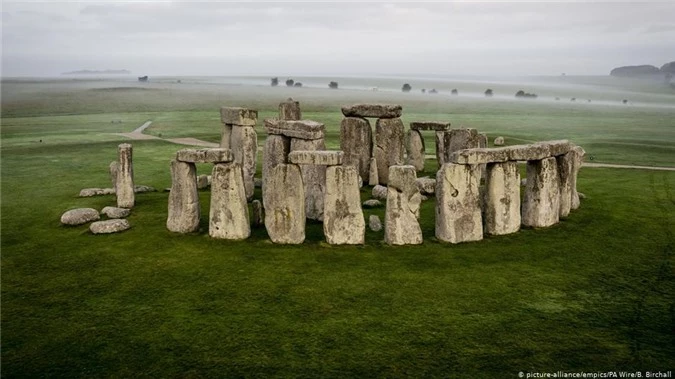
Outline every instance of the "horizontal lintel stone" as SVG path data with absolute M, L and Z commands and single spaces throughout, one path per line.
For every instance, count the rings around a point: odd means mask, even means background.
M 268 134 L 272 134 L 281 135 L 294 138 L 310 140 L 321 139 L 325 137 L 325 124 L 309 120 L 290 120 L 264 119 L 265 128 Z
M 402 105 L 380 104 L 356 104 L 349 106 L 343 106 L 341 109 L 344 116 L 349 117 L 360 117 L 383 118 L 397 118 L 401 116 L 402 112 Z
M 444 131 L 449 130 L 451 126 L 450 122 L 423 121 L 425 122 L 410 122 L 410 130 L 429 131 Z
M 221 107 L 220 114 L 221 112 L 221 122 L 224 124 L 228 124 L 242 126 L 255 126 L 257 122 L 258 115 L 258 111 L 251 109 L 236 107 Z
M 288 158 L 290 163 L 302 165 L 317 165 L 330 166 L 341 165 L 343 160 L 343 151 L 305 151 L 299 150 L 290 152 Z
M 178 151 L 176 155 L 176 160 L 184 162 L 195 163 L 225 163 L 233 161 L 234 157 L 232 152 L 230 149 L 218 148 L 212 148 L 210 149 L 183 149 Z
M 506 147 L 494 148 L 483 148 L 465 149 L 457 151 L 451 154 L 448 161 L 449 163 L 464 164 L 481 164 L 512 161 L 527 161 L 540 160 L 565 154 L 573 149 L 574 145 L 566 140 L 556 140 L 554 141 L 545 141 L 527 145 L 515 145 Z

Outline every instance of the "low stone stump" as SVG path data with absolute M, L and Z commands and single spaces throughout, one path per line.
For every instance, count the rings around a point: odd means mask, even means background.
M 330 166 L 341 165 L 343 161 L 343 151 L 307 151 L 297 150 L 292 152 L 287 156 L 290 163 L 301 165 L 311 165 Z
M 523 199 L 521 215 L 523 225 L 530 227 L 546 227 L 551 226 L 559 222 L 560 200 L 559 185 L 556 159 L 552 157 L 541 160 L 531 161 L 527 161 L 527 182 Z
M 215 164 L 212 171 L 211 197 L 209 219 L 209 235 L 214 238 L 230 240 L 241 240 L 250 237 L 250 226 L 248 209 L 241 170 L 241 166 L 237 163 L 232 163 L 223 163 Z
M 273 190 L 268 189 L 264 193 L 265 227 L 272 242 L 280 244 L 300 244 L 304 242 L 305 236 L 305 196 L 302 176 L 299 166 L 291 164 L 277 164 L 269 173 L 267 183 Z
M 420 131 L 411 129 L 406 134 L 406 149 L 408 157 L 407 159 L 407 163 L 415 167 L 416 171 L 420 172 L 424 170 L 425 150 L 425 146 L 423 137 Z
M 400 166 L 396 165 L 389 168 L 389 178 L 385 216 L 385 243 L 393 245 L 421 244 L 423 240 L 421 228 L 418 221 L 421 196 L 415 182 L 416 176 L 416 172 L 414 166 Z
M 360 201 L 360 194 L 358 184 L 358 173 L 355 167 L 349 166 L 329 166 L 326 172 L 326 186 L 323 228 L 327 243 L 332 245 L 355 244 L 365 244 L 365 222 Z
M 445 163 L 437 173 L 436 190 L 436 215 L 435 234 L 437 239 L 444 242 L 457 243 L 482 240 L 483 236 L 482 218 L 480 204 L 479 181 L 479 168 L 475 165 L 462 165 L 451 163 Z
M 298 101 L 294 101 L 292 98 L 288 98 L 285 102 L 281 102 L 279 105 L 279 120 L 301 120 L 302 116 L 300 106 Z
M 185 162 L 174 160 L 171 163 L 172 186 L 169 196 L 168 207 L 167 230 L 178 233 L 189 233 L 199 231 L 200 211 L 199 194 L 197 189 L 196 168 L 195 163 Z
M 227 148 L 219 148 L 193 149 L 188 148 L 177 151 L 175 160 L 188 163 L 224 163 L 234 161 L 234 156 L 232 150 Z
M 305 214 L 308 219 L 316 220 L 320 221 L 323 220 L 324 204 L 324 197 L 326 181 L 326 166 L 314 165 L 303 165 L 299 165 L 302 175 L 302 179 L 304 184 L 305 202 Z M 293 138 L 291 140 L 291 152 L 288 157 L 295 151 L 317 151 L 325 149 L 324 139 L 308 140 Z
M 268 187 L 266 183 L 272 168 L 276 167 L 279 164 L 284 164 L 288 163 L 288 156 L 290 152 L 290 146 L 291 138 L 281 135 L 276 135 L 272 134 L 267 136 L 264 147 L 263 153 L 262 176 L 262 188 L 264 193 Z
M 349 106 L 343 106 L 341 109 L 344 116 L 348 117 L 377 118 L 381 119 L 398 118 L 402 115 L 402 106 L 398 105 L 384 104 L 356 104 Z
M 396 165 L 402 165 L 404 156 L 404 126 L 400 118 L 393 118 L 385 119 L 379 118 L 376 123 L 376 138 L 375 136 L 376 146 L 374 152 L 374 156 L 377 161 L 379 182 L 386 185 L 388 183 L 389 167 Z
M 356 167 L 361 177 L 364 181 L 369 178 L 371 159 L 373 147 L 373 139 L 371 126 L 368 120 L 364 118 L 354 117 L 346 117 L 341 121 L 340 138 L 340 148 L 344 153 L 344 164 L 350 166 Z
M 258 114 L 257 110 L 250 109 L 237 107 L 221 107 L 220 114 L 221 112 L 221 122 L 226 125 L 251 126 L 255 126 L 257 122 Z
M 502 235 L 514 233 L 519 230 L 521 225 L 520 182 L 520 174 L 516 162 L 501 162 L 499 163 L 488 163 L 486 167 L 485 187 L 484 220 L 484 232 L 491 235 Z
M 84 224 L 92 221 L 96 221 L 100 219 L 99 213 L 96 209 L 90 208 L 80 208 L 67 211 L 61 216 L 60 220 L 63 225 L 75 226 Z
M 124 231 L 130 228 L 129 220 L 123 219 L 111 219 L 109 220 L 93 222 L 89 227 L 90 231 L 94 234 L 109 234 Z
M 116 179 L 117 179 L 115 187 L 117 200 L 117 206 L 123 208 L 133 208 L 135 201 L 134 182 L 133 173 L 132 150 L 132 145 L 127 143 L 118 145 L 118 167 Z
M 257 151 L 257 134 L 253 126 L 237 126 L 233 128 L 231 139 L 232 152 L 234 157 L 234 162 L 238 163 L 241 167 L 245 192 L 247 200 L 252 200 L 254 193 L 254 179 L 256 171 Z

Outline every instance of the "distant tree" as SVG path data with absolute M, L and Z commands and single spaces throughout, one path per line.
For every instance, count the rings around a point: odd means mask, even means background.
M 426 93 L 426 89 L 424 88 L 422 89 L 421 90 L 422 93 Z
M 285 82 L 288 87 L 290 87 L 294 86 L 294 82 L 295 83 L 293 79 L 287 79 L 286 82 Z
M 296 87 L 302 87 L 302 83 L 300 82 L 295 82 L 293 86 Z
M 329 88 L 334 89 L 338 89 L 338 82 L 332 81 L 329 84 Z
M 458 95 L 458 90 L 456 89 L 452 89 L 451 94 L 454 95 Z
M 570 99 L 570 101 L 575 102 L 576 101 L 576 97 L 575 99 L 574 97 Z
M 431 94 L 436 94 L 439 92 L 435 89 L 432 89 L 428 92 Z
M 589 102 L 587 103 L 591 103 L 591 99 L 586 100 Z
M 527 93 L 522 90 L 519 90 L 515 95 L 516 98 L 537 98 L 537 95 L 532 93 Z
M 628 100 L 627 99 L 623 99 L 622 102 L 623 104 L 627 104 L 628 102 Z
M 555 100 L 558 101 L 561 99 L 559 97 L 555 97 Z
M 279 82 L 278 77 L 274 77 L 272 78 L 271 79 L 271 86 L 274 87 L 278 86 Z
M 405 92 L 410 92 L 412 88 L 410 85 L 411 84 L 405 83 L 402 87 L 402 91 Z
M 519 90 L 515 95 L 515 97 L 523 97 L 525 96 L 525 92 L 523 90 Z
M 485 96 L 488 97 L 492 97 L 493 95 L 493 90 L 488 88 L 485 92 Z

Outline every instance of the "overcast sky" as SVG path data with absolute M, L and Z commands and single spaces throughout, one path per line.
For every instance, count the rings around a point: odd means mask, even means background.
M 139 75 L 342 75 L 440 74 L 445 75 L 557 75 L 561 73 L 585 75 L 607 74 L 611 68 L 621 65 L 651 64 L 658 66 L 675 59 L 675 2 L 585 3 L 542 2 L 378 3 L 282 2 L 20 2 L 2 1 L 2 76 L 51 76 L 74 70 L 128 69 Z

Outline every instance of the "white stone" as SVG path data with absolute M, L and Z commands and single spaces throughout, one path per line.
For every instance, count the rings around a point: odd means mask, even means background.
M 238 127 L 233 129 L 231 141 L 232 150 L 234 158 L 234 162 L 239 164 L 242 169 L 242 174 L 246 198 L 250 200 L 253 198 L 255 186 L 254 179 L 256 173 L 257 149 L 257 133 L 253 127 L 245 126 L 247 127 Z
M 396 165 L 402 165 L 404 161 L 404 126 L 400 118 L 392 118 L 390 119 L 378 119 L 376 123 L 376 146 L 374 150 L 374 156 L 377 160 L 378 172 L 378 176 L 380 184 L 388 184 L 389 167 Z
M 530 227 L 547 227 L 555 224 L 559 222 L 560 201 L 559 186 L 556 159 L 552 157 L 546 159 L 527 162 L 527 183 L 523 199 L 521 215 L 523 225 Z
M 132 153 L 133 152 L 132 145 L 128 144 L 120 144 L 118 147 L 118 165 L 117 182 L 115 187 L 117 199 L 117 206 L 123 208 L 133 208 L 135 201 Z
M 482 240 L 483 236 L 482 218 L 480 204 L 479 182 L 478 178 L 479 168 L 475 165 L 460 165 L 452 163 L 445 163 L 437 173 L 436 198 L 436 219 L 435 234 L 437 239 L 444 242 L 457 243 Z
M 421 244 L 423 241 L 421 228 L 418 221 L 421 196 L 415 182 L 416 176 L 416 172 L 414 166 L 400 166 L 396 165 L 389 168 L 389 181 L 387 191 L 387 199 L 385 217 L 385 243 L 393 245 Z
M 484 213 L 485 233 L 492 235 L 503 235 L 517 232 L 520 228 L 521 224 L 520 183 L 520 176 L 518 167 L 516 162 L 505 162 L 501 163 L 493 163 L 487 164 L 485 186 L 485 196 Z
M 372 129 L 369 121 L 363 118 L 347 117 L 341 121 L 340 138 L 340 148 L 344 153 L 344 164 L 356 167 L 361 177 L 364 181 L 369 178 L 369 173 L 372 169 L 370 166 L 373 147 Z
M 268 187 L 266 183 L 272 168 L 279 164 L 283 164 L 288 163 L 288 156 L 290 152 L 290 138 L 282 135 L 268 135 L 266 138 L 263 154 L 262 175 L 262 181 L 263 199 L 265 198 L 264 193 Z
M 424 171 L 425 147 L 424 140 L 422 135 L 420 131 L 410 129 L 406 134 L 408 160 L 408 164 L 414 166 L 417 172 Z
M 323 227 L 326 240 L 330 245 L 355 244 L 363 244 L 365 240 L 365 222 L 361 207 L 358 180 L 359 174 L 354 166 L 331 166 L 326 169 L 326 185 Z
M 212 176 L 211 197 L 209 219 L 209 235 L 214 238 L 230 240 L 239 240 L 248 238 L 250 235 L 250 227 L 248 209 L 245 193 L 243 179 L 241 172 L 241 166 L 237 163 L 220 163 L 213 166 Z
M 270 238 L 274 243 L 283 244 L 302 244 L 305 238 L 305 199 L 304 186 L 300 169 L 297 165 L 287 164 L 279 164 L 270 170 L 267 183 L 273 190 L 269 189 L 264 192 L 265 226 Z
M 305 191 L 305 214 L 308 219 L 317 220 L 323 220 L 324 204 L 324 196 L 326 181 L 326 166 L 308 165 L 300 165 L 300 169 L 302 174 Z M 324 139 L 308 140 L 292 138 L 290 147 L 291 151 L 289 155 L 296 151 L 316 151 L 325 149 Z
M 200 207 L 196 176 L 196 167 L 194 163 L 190 163 L 173 160 L 171 164 L 172 185 L 168 201 L 167 230 L 179 233 L 190 233 L 199 230 L 200 214 Z

